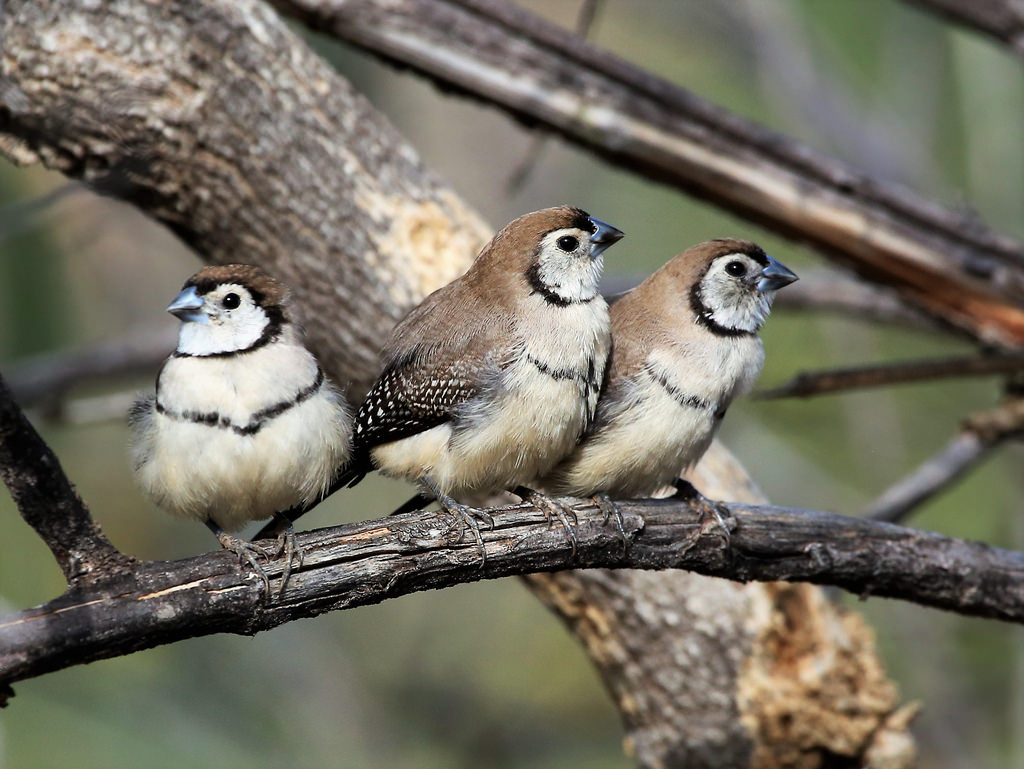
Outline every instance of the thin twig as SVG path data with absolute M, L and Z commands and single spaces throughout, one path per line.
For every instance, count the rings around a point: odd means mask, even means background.
M 509 195 L 513 195 L 521 190 L 536 167 L 548 139 L 545 134 L 535 133 L 532 137 L 529 145 L 521 161 L 512 171 L 506 184 L 506 190 Z M 605 0 L 583 0 L 578 12 L 575 32 L 582 39 L 587 39 L 594 22 Z
M 784 384 L 774 388 L 756 392 L 753 397 L 761 399 L 777 399 L 793 397 L 810 397 L 854 390 L 945 379 L 1017 374 L 1024 370 L 1024 353 L 1011 354 L 958 356 L 862 366 L 813 372 L 802 372 Z
M 774 307 L 789 310 L 810 310 L 848 316 L 864 321 L 896 324 L 926 331 L 955 330 L 909 305 L 894 292 L 883 287 L 872 285 L 834 270 L 800 270 L 800 280 L 777 294 Z
M 1018 0 L 902 0 L 907 3 L 918 7 L 983 34 L 1004 44 L 1010 51 L 1019 56 L 1024 56 L 1024 5 Z
M 864 518 L 895 523 L 902 522 L 916 509 L 945 490 L 985 459 L 1006 440 L 1020 436 L 1024 430 L 1024 400 L 1015 398 L 995 409 L 974 415 L 965 420 L 962 430 L 940 451 L 878 497 L 862 514 Z
M 20 361 L 7 374 L 8 385 L 17 400 L 27 408 L 42 406 L 46 417 L 61 419 L 67 407 L 65 397 L 71 389 L 97 383 L 110 383 L 155 370 L 174 346 L 173 327 L 160 324 L 77 350 L 64 350 Z M 776 309 L 825 312 L 870 321 L 896 324 L 924 330 L 938 330 L 935 321 L 902 303 L 898 297 L 832 271 L 822 270 L 801 275 L 801 280 L 777 295 Z M 602 283 L 607 295 L 613 296 L 636 286 L 647 276 L 641 275 L 611 275 Z
M 174 328 L 169 324 L 160 324 L 110 339 L 94 345 L 75 350 L 63 350 L 19 362 L 7 375 L 8 385 L 20 403 L 27 407 L 43 404 L 59 411 L 59 401 L 73 387 L 88 383 L 114 381 L 155 370 L 174 347 Z
M 862 514 L 864 518 L 895 523 L 902 522 L 916 509 L 948 488 L 989 455 L 997 446 L 983 441 L 972 431 L 964 431 L 959 433 L 938 453 L 923 463 L 910 474 L 889 488 L 872 503 Z
M 100 573 L 107 574 L 124 569 L 132 563 L 132 559 L 118 551 L 101 531 L 63 471 L 57 458 L 34 429 L 16 403 L 4 380 L 0 376 L 0 474 L 21 514 L 49 547 L 69 583 L 75 585 Z

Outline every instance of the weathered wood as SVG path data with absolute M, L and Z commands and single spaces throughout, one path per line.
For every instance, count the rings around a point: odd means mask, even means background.
M 683 569 L 734 580 L 798 580 L 838 586 L 862 596 L 894 597 L 970 615 L 1024 623 L 1024 555 L 886 523 L 803 510 L 732 503 L 722 506 L 730 536 L 697 509 L 677 500 L 635 500 L 620 502 L 627 548 L 617 527 L 589 502 L 576 505 L 578 550 L 574 560 L 565 531 L 549 524 L 543 512 L 527 505 L 491 509 L 496 525 L 481 532 L 487 561 L 461 522 L 447 513 L 417 512 L 302 533 L 295 540 L 304 552 L 304 564 L 278 596 L 283 559 L 268 564 L 272 590 L 265 600 L 261 579 L 231 553 L 221 550 L 181 561 L 140 563 L 137 569 L 96 584 L 78 587 L 48 604 L 0 619 L 0 683 L 9 683 L 44 672 L 186 638 L 218 632 L 251 634 L 300 618 L 373 603 L 403 594 L 489 578 L 577 567 L 590 568 Z
M 357 394 L 377 372 L 376 350 L 397 316 L 427 291 L 464 269 L 488 231 L 436 178 L 375 111 L 260 4 L 251 0 L 185 0 L 163 3 L 100 0 L 86 5 L 68 0 L 4 0 L 0 66 L 0 148 L 20 162 L 42 162 L 137 206 L 174 229 L 206 259 L 257 263 L 290 282 L 314 348 L 333 377 Z M 748 759 L 776 750 L 819 751 L 865 765 L 869 738 L 842 752 L 834 738 L 853 722 L 869 723 L 874 736 L 887 734 L 886 710 L 850 713 L 850 701 L 874 691 L 870 676 L 846 676 L 850 690 L 830 699 L 809 688 L 790 689 L 789 708 L 755 713 L 743 700 L 756 686 L 737 687 L 739 671 L 770 666 L 779 627 L 803 627 L 786 606 L 818 607 L 799 614 L 806 626 L 834 627 L 847 622 L 809 585 L 778 591 L 759 585 L 745 587 L 676 572 L 647 572 L 645 582 L 622 570 L 608 573 L 574 572 L 579 583 L 601 588 L 618 598 L 612 606 L 597 588 L 578 598 L 571 611 L 605 617 L 601 630 L 647 652 L 664 666 L 635 675 L 604 665 L 603 650 L 580 637 L 608 683 L 614 681 L 620 709 L 644 700 L 650 690 L 685 704 L 674 710 L 650 707 L 627 735 L 640 766 L 662 766 L 674 756 L 700 752 L 712 766 L 734 768 L 737 751 L 713 746 L 745 745 Z M 259 583 L 242 577 L 230 556 L 219 552 L 182 564 L 139 567 L 139 603 L 124 599 L 127 619 L 170 641 L 190 634 L 190 606 L 208 607 L 213 627 L 251 633 Z M 787 652 L 791 661 L 825 672 L 879 669 L 874 649 L 838 632 L 820 635 L 816 644 Z M 71 633 L 66 612 L 50 614 L 33 627 L 51 644 L 76 643 L 96 659 L 120 630 L 111 626 L 91 640 L 81 626 Z M 641 609 L 682 604 L 713 607 L 718 639 L 747 639 L 735 645 L 709 643 L 699 626 L 671 625 Z M 772 727 L 774 720 L 802 722 L 799 703 L 831 713 L 831 720 L 798 737 Z M 462 545 L 439 559 L 467 579 L 479 578 L 471 550 Z M 390 593 L 386 583 L 350 584 L 352 600 Z M 27 666 L 28 643 L 18 653 L 2 641 L 10 666 Z M 566 555 L 560 531 L 537 527 L 538 535 Z M 724 459 L 733 474 L 719 489 L 735 489 L 743 469 Z M 182 568 L 180 587 L 158 576 L 167 568 Z M 681 666 L 698 660 L 704 676 L 690 678 Z M 157 642 L 146 633 L 124 648 L 140 648 Z M 246 619 L 230 616 L 235 600 L 246 602 Z M 183 614 L 159 610 L 169 599 L 182 602 Z M 676 653 L 687 646 L 707 652 L 695 660 Z M 425 569 L 436 562 L 417 552 L 410 559 Z M 378 553 L 381 559 L 396 558 L 393 541 Z M 680 722 L 680 709 L 705 718 Z M 700 730 L 711 722 L 730 724 L 729 729 Z M 261 609 L 257 621 L 284 618 Z M 767 689 L 781 692 L 786 681 L 773 681 Z M 119 587 L 103 597 L 117 602 Z M 402 574 L 390 590 L 402 589 Z
M 270 9 L 258 2 L 133 3 L 13 2 L 5 0 L 0 65 L 0 151 L 19 163 L 39 162 L 130 202 L 164 223 L 211 262 L 256 262 L 286 282 L 301 299 L 296 305 L 311 344 L 336 380 L 362 393 L 376 373 L 378 348 L 385 333 L 423 296 L 460 274 L 490 235 L 489 228 L 434 175 L 380 113 L 287 29 Z
M 310 25 L 476 99 L 499 107 L 522 121 L 555 132 L 627 170 L 672 185 L 817 248 L 827 258 L 840 261 L 872 281 L 890 286 L 909 302 L 980 339 L 1009 346 L 1024 345 L 1024 246 L 974 218 L 942 207 L 730 113 L 577 38 L 568 31 L 501 0 L 274 0 L 274 5 Z
M 4 380 L 0 375 L 0 475 L 25 521 L 32 527 L 50 549 L 68 582 L 75 584 L 103 575 L 123 571 L 132 565 L 133 559 L 119 552 L 104 535 L 62 470 L 59 461 L 18 408 Z

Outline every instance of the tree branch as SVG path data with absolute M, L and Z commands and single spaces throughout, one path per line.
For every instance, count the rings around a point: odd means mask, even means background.
M 875 520 L 897 523 L 903 521 L 911 512 L 949 487 L 982 461 L 1007 440 L 1024 435 L 1024 399 L 1012 398 L 997 408 L 970 416 L 964 422 L 962 430 L 940 451 L 878 497 L 862 515 Z
M 128 568 L 135 561 L 117 550 L 100 530 L 63 471 L 57 458 L 33 428 L 15 402 L 4 380 L 0 376 L 0 474 L 23 518 L 37 533 L 50 549 L 69 583 L 73 585 Z
M 777 387 L 756 392 L 753 397 L 761 399 L 777 399 L 793 397 L 807 397 L 837 393 L 854 390 L 945 379 L 1017 374 L 1024 370 L 1024 354 L 1001 354 L 997 355 L 969 355 L 860 366 L 812 372 L 801 372 L 785 383 Z
M 123 0 L 93 3 L 5 0 L 0 65 L 0 150 L 19 163 L 39 162 L 130 202 L 165 224 L 210 261 L 257 263 L 284 281 L 301 300 L 295 304 L 311 345 L 335 380 L 363 392 L 377 374 L 380 339 L 424 295 L 459 275 L 490 236 L 490 228 L 429 170 L 380 113 L 289 31 L 273 11 L 257 0 L 189 0 L 152 6 Z
M 1024 246 L 973 218 L 922 199 L 900 187 L 883 182 L 730 113 L 583 41 L 511 4 L 482 0 L 403 0 L 386 4 L 369 0 L 274 0 L 275 6 L 312 26 L 395 64 L 421 73 L 448 88 L 501 108 L 526 124 L 544 127 L 630 171 L 672 185 L 811 245 L 872 281 L 892 286 L 905 300 L 984 341 L 1013 346 L 1024 344 Z
M 71 388 L 84 383 L 110 381 L 156 370 L 174 347 L 174 331 L 169 325 L 164 324 L 138 330 L 78 349 L 62 350 L 21 361 L 8 375 L 8 384 L 15 397 L 28 408 L 39 403 L 60 410 L 59 401 Z
M 4 0 L 0 24 L 0 149 L 22 163 L 40 162 L 126 200 L 170 227 L 209 261 L 250 261 L 282 277 L 292 288 L 313 348 L 328 372 L 356 398 L 378 372 L 377 351 L 394 322 L 429 291 L 464 270 L 491 231 L 419 159 L 383 118 L 262 4 L 253 0 L 184 0 L 144 4 L 129 0 Z M 754 755 L 815 751 L 859 765 L 879 765 L 867 754 L 903 741 L 893 767 L 910 766 L 906 723 L 891 718 L 900 700 L 879 662 L 870 632 L 855 613 L 839 611 L 810 585 L 733 584 L 676 571 L 622 571 L 562 571 L 543 589 L 536 574 L 530 584 L 567 622 L 581 616 L 589 630 L 576 634 L 607 684 L 626 724 L 626 742 L 641 767 L 677 765 L 693 754 L 705 768 L 750 765 Z M 720 498 L 755 497 L 749 477 L 720 447 L 713 446 L 698 467 L 698 486 Z M 155 580 L 163 564 L 138 568 L 150 584 L 143 618 L 188 636 L 189 614 L 170 616 L 176 596 L 189 597 L 200 587 Z M 230 577 L 224 592 L 203 599 L 228 601 L 243 584 L 228 554 L 209 555 Z M 54 625 L 53 643 L 73 638 L 60 612 L 31 626 L 36 634 Z
M 832 270 L 801 270 L 800 279 L 775 297 L 774 308 L 790 311 L 813 311 L 853 317 L 862 321 L 895 324 L 928 331 L 956 331 L 952 327 L 907 305 L 898 295 L 879 286 L 874 286 Z
M 981 33 L 1004 44 L 1011 52 L 1019 56 L 1024 56 L 1024 6 L 1017 0 L 903 0 L 904 2 L 917 7 Z
M 801 580 L 842 587 L 857 594 L 892 597 L 971 615 L 1024 623 L 1024 555 L 903 527 L 810 511 L 734 503 L 723 506 L 732 529 L 727 545 L 717 524 L 708 525 L 688 504 L 670 500 L 641 500 L 620 503 L 629 547 L 624 555 L 619 533 L 592 504 L 577 505 L 579 552 L 573 561 L 564 531 L 549 526 L 541 512 L 527 505 L 493 509 L 495 528 L 482 532 L 487 555 L 483 567 L 475 543 L 449 514 L 424 512 L 385 518 L 299 534 L 296 543 L 304 549 L 304 563 L 280 596 L 274 590 L 264 602 L 260 579 L 224 550 L 180 561 L 142 563 L 135 571 L 86 588 L 76 588 L 50 603 L 0 619 L 0 685 L 70 666 L 196 636 L 220 632 L 252 634 L 296 619 L 377 602 L 408 593 L 478 580 L 573 567 L 656 569 L 680 568 L 734 580 Z M 282 564 L 279 559 L 268 566 L 274 588 L 278 586 Z

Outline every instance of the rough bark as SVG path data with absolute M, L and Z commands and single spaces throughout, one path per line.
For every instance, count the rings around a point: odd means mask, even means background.
M 479 546 L 458 517 L 444 512 L 416 512 L 298 534 L 295 543 L 303 549 L 304 564 L 281 586 L 284 556 L 266 565 L 272 588 L 266 593 L 261 577 L 224 550 L 176 562 L 146 562 L 73 588 L 60 599 L 0 620 L 0 683 L 9 683 L 56 669 L 216 631 L 249 634 L 328 611 L 375 603 L 395 596 L 482 579 L 575 567 L 591 568 L 680 569 L 738 581 L 793 580 L 840 586 L 862 596 L 894 597 L 969 615 L 1024 623 L 1024 554 L 889 524 L 812 511 L 739 503 L 719 503 L 724 527 L 702 509 L 701 504 L 670 500 L 620 500 L 621 528 L 590 501 L 575 505 L 576 554 L 564 529 L 551 526 L 543 511 L 527 504 L 489 509 L 496 523 L 482 532 Z M 622 636 L 637 654 L 633 661 L 647 669 L 644 684 L 627 691 L 632 700 L 647 698 L 652 690 L 678 693 L 658 681 L 701 675 L 700 665 L 729 667 L 740 686 L 744 675 L 737 667 L 750 661 L 746 632 L 762 632 L 768 609 L 748 593 L 741 602 L 746 612 L 731 614 L 740 604 L 721 600 L 702 584 L 683 579 L 689 589 L 672 597 L 659 589 L 630 591 L 631 610 L 618 614 L 630 623 L 649 617 Z M 719 632 L 717 653 L 685 660 L 659 658 L 639 643 L 647 625 L 690 627 L 681 616 L 707 600 Z M 605 600 L 593 602 L 597 611 L 612 609 L 622 598 L 623 580 L 609 580 L 606 572 L 577 571 L 530 578 L 606 592 Z M 731 702 L 736 684 L 715 691 L 722 702 Z M 737 587 L 719 581 L 714 587 L 737 592 Z M 710 736 L 697 729 L 692 736 L 706 743 Z M 721 684 L 713 671 L 704 683 Z
M 984 341 L 1013 346 L 1024 344 L 1024 245 L 990 230 L 983 222 L 920 198 L 907 190 L 870 177 L 845 164 L 730 113 L 581 40 L 564 29 L 544 21 L 510 3 L 483 0 L 274 0 L 276 6 L 315 27 L 455 90 L 501 108 L 526 123 L 554 131 L 623 168 L 670 184 L 815 247 L 827 258 L 840 261 L 871 280 L 890 286 L 910 303 Z
M 835 758 L 850 766 L 911 767 L 916 751 L 907 729 L 907 712 L 899 707 L 898 694 L 880 667 L 871 632 L 857 614 L 840 611 L 811 585 L 782 583 L 743 585 L 681 572 L 588 570 L 537 574 L 526 577 L 537 595 L 560 616 L 588 652 L 618 708 L 627 730 L 623 748 L 643 767 L 829 767 Z M 720 444 L 715 443 L 690 477 L 705 493 L 756 504 L 765 500 L 746 473 Z
M 358 393 L 376 372 L 376 351 L 385 332 L 413 302 L 463 269 L 488 233 L 481 221 L 421 164 L 415 153 L 351 87 L 321 62 L 265 8 L 252 0 L 165 3 L 5 1 L 0 72 L 0 146 L 19 163 L 41 162 L 132 203 L 166 224 L 210 261 L 248 261 L 270 269 L 293 286 L 314 349 L 330 373 Z M 666 573 L 644 583 L 626 579 L 613 588 L 620 604 L 606 609 L 600 590 L 592 590 L 565 611 L 606 614 L 608 632 L 671 650 L 693 637 L 685 623 L 671 626 L 642 607 L 701 603 L 714 594 L 723 612 L 716 626 L 722 638 L 768 639 L 790 620 L 768 590 Z M 658 742 L 638 733 L 627 738 L 632 744 L 651 743 L 651 749 L 635 752 L 641 766 L 661 766 L 697 742 L 712 766 L 734 767 L 727 749 L 717 758 L 707 745 L 727 745 L 739 734 L 754 756 L 797 746 L 756 711 L 757 703 L 740 704 L 740 673 L 760 648 L 759 666 L 771 666 L 772 645 L 751 639 L 733 649 L 709 646 L 700 661 L 715 674 L 701 680 L 707 687 L 687 686 L 686 657 L 666 657 L 673 665 L 661 677 L 675 676 L 691 713 L 722 711 L 731 728 L 707 736 L 688 728 L 680 732 L 675 712 L 659 730 L 656 709 L 648 709 L 643 729 L 660 731 Z M 204 555 L 215 568 L 169 594 L 153 582 L 143 603 L 127 604 L 146 623 L 188 625 L 189 615 L 161 612 L 156 604 L 172 595 L 218 608 L 240 596 L 257 601 L 256 582 L 240 580 L 229 555 Z M 824 633 L 816 649 L 791 656 L 795 664 L 812 664 L 842 647 L 864 670 L 878 665 L 870 644 Z M 810 587 L 795 588 L 799 601 L 814 607 L 812 624 L 839 627 L 846 621 Z M 623 676 L 616 689 L 622 705 L 657 683 L 647 676 Z M 44 625 L 54 642 L 67 641 L 60 614 L 49 613 Z M 834 699 L 830 727 L 835 732 L 847 717 L 840 700 Z M 798 745 L 828 744 L 830 734 L 811 730 Z M 798 689 L 792 702 L 816 703 L 818 694 Z M 598 573 L 591 578 L 607 590 L 619 576 Z M 871 721 L 880 735 L 886 721 L 882 708 Z M 137 572 L 142 586 L 154 576 L 148 567 Z M 860 679 L 853 677 L 850 690 L 861 692 Z M 388 586 L 363 585 L 358 594 Z M 96 653 L 107 641 L 95 638 Z
M 384 333 L 426 294 L 461 274 L 490 231 L 423 163 L 379 112 L 286 29 L 273 12 L 261 3 L 7 2 L 5 8 L 0 96 L 0 150 L 19 163 L 41 162 L 134 204 L 164 223 L 211 262 L 258 262 L 288 283 L 303 300 L 297 305 L 309 338 L 336 380 L 363 392 L 377 369 L 377 352 Z
M 990 37 L 1002 43 L 1012 52 L 1019 56 L 1024 56 L 1024 5 L 1018 0 L 902 0 L 908 4 L 913 5 Z
M 131 566 L 132 560 L 118 551 L 104 535 L 62 470 L 59 461 L 18 408 L 4 380 L 0 376 L 0 475 L 25 521 L 31 526 L 50 549 L 69 584 L 78 584 L 96 576 L 123 570 Z

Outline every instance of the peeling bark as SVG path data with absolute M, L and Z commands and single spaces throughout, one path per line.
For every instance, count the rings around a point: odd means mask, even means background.
M 588 570 L 532 575 L 526 578 L 537 595 L 560 617 L 589 653 L 619 709 L 626 728 L 624 748 L 643 767 L 684 767 L 688 769 L 809 767 L 831 767 L 825 756 L 845 757 L 845 766 L 883 766 L 900 769 L 912 766 L 915 754 L 906 721 L 892 720 L 899 706 L 898 693 L 883 673 L 869 630 L 860 618 L 829 603 L 816 587 L 778 583 L 742 585 L 678 571 Z M 764 497 L 734 458 L 716 441 L 690 477 L 705 494 L 752 503 L 763 503 Z M 796 679 L 787 678 L 796 665 L 813 672 Z

